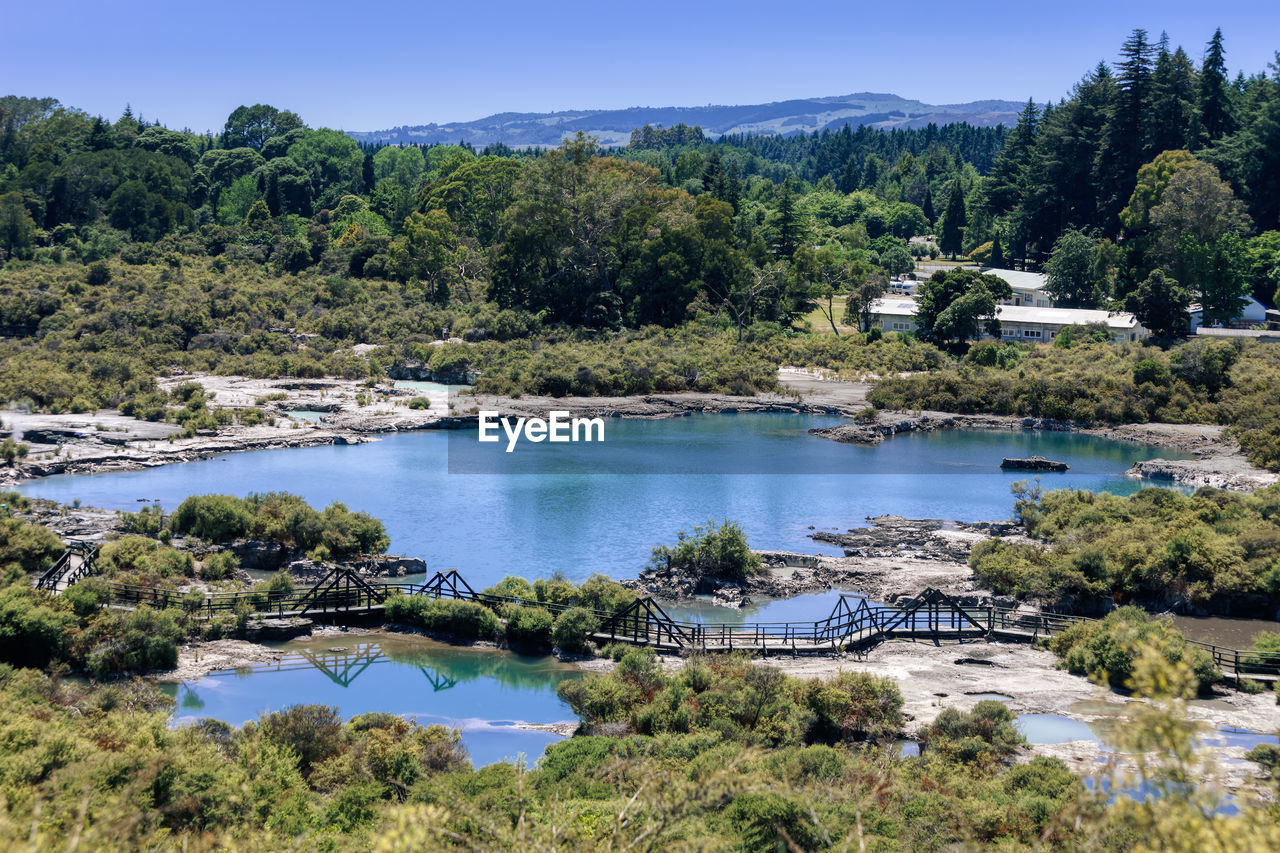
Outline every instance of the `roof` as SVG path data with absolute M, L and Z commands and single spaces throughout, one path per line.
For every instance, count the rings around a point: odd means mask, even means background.
M 1021 323 L 1034 323 L 1054 325 L 1085 325 L 1099 323 L 1118 329 L 1132 329 L 1138 325 L 1136 318 L 1132 313 L 1113 313 L 1103 310 L 1054 308 L 1000 305 L 997 311 L 999 319 L 1006 322 Z
M 917 304 L 914 299 L 898 297 L 900 298 L 883 298 L 875 300 L 870 306 L 869 313 L 887 316 L 895 316 L 912 317 L 916 312 Z
M 1042 273 L 992 268 L 984 268 L 980 270 L 983 274 L 989 274 L 1001 278 L 1015 288 L 1022 290 L 1036 290 L 1044 288 L 1048 277 Z
M 1102 323 L 1113 329 L 1134 329 L 1138 324 L 1136 318 L 1130 313 L 1110 313 L 1104 310 L 1052 308 L 1002 305 L 997 307 L 999 320 L 1012 323 L 1031 323 L 1063 326 Z M 899 297 L 889 297 L 875 300 L 870 307 L 870 313 L 885 316 L 911 317 L 916 313 L 917 304 L 914 299 Z
M 1280 332 L 1273 330 L 1242 329 L 1203 327 L 1196 329 L 1195 335 L 1201 336 L 1244 338 L 1280 339 Z

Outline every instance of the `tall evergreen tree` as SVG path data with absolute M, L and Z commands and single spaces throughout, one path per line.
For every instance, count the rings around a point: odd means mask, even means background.
M 1152 85 L 1152 49 L 1144 29 L 1135 29 L 1121 48 L 1122 61 L 1117 65 L 1119 87 L 1108 114 L 1094 171 L 1098 194 L 1098 216 L 1106 234 L 1113 235 L 1119 231 L 1118 215 L 1130 196 L 1139 166 L 1150 159 L 1151 137 L 1150 105 Z
M 1236 126 L 1231 104 L 1222 33 L 1219 27 L 1208 44 L 1200 75 L 1199 88 L 1200 123 L 1206 141 L 1212 142 L 1235 130 Z
M 1198 118 L 1199 84 L 1193 63 L 1181 47 L 1170 53 L 1168 48 L 1165 37 L 1152 75 L 1151 128 L 1151 148 L 1154 153 L 1170 150 L 1194 148 L 1199 136 Z
M 992 268 L 1001 269 L 1005 268 L 1006 264 L 1000 233 L 998 231 L 993 235 L 992 247 L 989 264 Z
M 922 211 L 925 217 L 929 222 L 931 229 L 936 221 L 936 214 L 934 208 L 931 192 L 927 184 L 926 184 L 924 196 L 922 203 Z
M 986 191 L 989 209 L 993 215 L 1002 215 L 1010 211 L 1021 201 L 1026 181 L 1026 172 L 1032 157 L 1040 124 L 1040 111 L 1033 100 L 1029 100 L 1019 115 L 1018 121 L 993 165 Z
M 941 251 L 952 256 L 953 261 L 962 249 L 963 233 L 966 222 L 966 210 L 963 189 L 958 178 L 952 180 L 947 205 L 944 214 L 939 242 Z
M 846 161 L 839 183 L 839 187 L 840 191 L 847 194 L 856 191 L 859 186 L 859 177 L 857 168 L 854 157 L 850 156 Z

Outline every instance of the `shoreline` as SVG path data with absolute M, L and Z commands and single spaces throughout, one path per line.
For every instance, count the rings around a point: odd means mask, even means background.
M 1059 669 L 1052 653 L 1026 645 L 978 640 L 940 645 L 894 639 L 863 653 L 821 657 L 777 655 L 755 659 L 761 664 L 776 667 L 791 677 L 831 679 L 843 672 L 859 671 L 893 679 L 902 693 L 905 722 L 901 735 L 912 740 L 946 708 L 969 711 L 980 701 L 996 693 L 1015 715 L 1054 715 L 1099 729 L 1092 738 L 1028 745 L 1023 760 L 1038 756 L 1060 758 L 1077 774 L 1090 775 L 1111 757 L 1127 765 L 1133 756 L 1112 751 L 1105 745 L 1106 728 L 1121 725 L 1127 709 L 1141 702 Z M 274 663 L 288 651 L 240 639 L 187 642 L 180 648 L 178 665 L 172 670 L 148 674 L 159 683 L 197 681 L 216 671 Z M 1271 693 L 1252 694 L 1220 689 L 1211 697 L 1186 702 L 1187 717 L 1212 729 L 1232 728 L 1271 734 L 1280 726 L 1280 712 Z M 1257 789 L 1258 772 L 1242 761 L 1245 748 L 1220 745 L 1208 747 L 1221 763 L 1219 781 L 1232 792 Z M 349 630 L 373 642 L 394 637 L 398 641 L 414 637 L 436 644 L 438 639 L 381 628 Z M 570 737 L 578 730 L 578 722 L 520 723 L 517 728 Z M 606 673 L 617 665 L 608 657 L 572 661 L 572 666 L 585 673 Z M 672 655 L 660 655 L 660 663 L 668 672 L 680 669 L 687 659 Z M 310 636 L 320 640 L 336 632 L 321 628 Z M 485 645 L 483 652 L 510 652 Z M 470 644 L 448 644 L 454 648 L 467 648 Z
M 371 388 L 356 380 L 260 380 L 191 374 L 165 379 L 162 388 L 199 380 L 220 407 L 246 408 L 267 397 L 279 397 L 261 405 L 273 419 L 269 425 L 227 427 L 216 434 L 185 438 L 174 424 L 139 421 L 109 409 L 97 413 L 44 415 L 12 411 L 0 412 L 0 421 L 31 445 L 31 454 L 18 465 L 0 469 L 0 487 L 10 487 L 49 476 L 137 470 L 168 464 L 201 460 L 233 452 L 368 443 L 383 435 L 409 431 L 467 428 L 477 423 L 479 409 L 494 410 L 505 416 L 545 417 L 551 411 L 569 411 L 573 416 L 663 419 L 703 414 L 784 412 L 849 417 L 850 423 L 809 430 L 811 435 L 844 443 L 877 444 L 902 433 L 953 430 L 1015 431 L 1020 430 L 1063 431 L 1174 450 L 1193 458 L 1180 460 L 1154 459 L 1135 463 L 1126 473 L 1133 478 L 1248 491 L 1280 482 L 1280 476 L 1251 466 L 1236 442 L 1217 425 L 1142 424 L 1094 426 L 1045 419 L 932 412 L 879 412 L 874 422 L 858 423 L 851 419 L 866 408 L 867 383 L 821 378 L 810 372 L 784 368 L 778 373 L 791 395 L 773 393 L 749 397 L 694 392 L 609 398 L 464 396 L 435 389 L 424 391 L 384 384 Z M 323 424 L 290 417 L 299 412 L 327 419 Z M 414 397 L 427 397 L 428 409 L 407 408 Z

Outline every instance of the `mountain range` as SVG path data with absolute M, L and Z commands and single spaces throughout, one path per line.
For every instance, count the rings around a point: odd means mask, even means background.
M 580 130 L 597 137 L 604 146 L 626 145 L 633 130 L 648 124 L 669 127 L 679 123 L 700 127 L 712 139 L 725 134 L 787 135 L 865 125 L 881 128 L 910 128 L 964 122 L 977 126 L 1012 125 L 1023 105 L 1013 101 L 983 100 L 960 104 L 932 105 L 891 94 L 862 92 L 849 95 L 792 100 L 754 105 L 686 107 L 636 107 L 608 110 L 574 110 L 546 113 L 500 113 L 472 121 L 441 124 L 406 125 L 370 132 L 348 132 L 360 142 L 455 144 L 465 142 L 478 147 L 500 142 L 512 147 L 553 146 Z

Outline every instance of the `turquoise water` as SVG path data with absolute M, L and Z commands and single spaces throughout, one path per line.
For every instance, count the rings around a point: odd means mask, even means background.
M 393 712 L 427 724 L 437 723 L 460 730 L 474 766 L 499 761 L 512 761 L 523 754 L 531 764 L 558 735 L 515 728 L 516 723 L 578 722 L 572 710 L 556 696 L 555 687 L 562 679 L 582 677 L 578 671 L 549 657 L 527 657 L 503 651 L 449 646 L 419 637 L 326 636 L 283 644 L 286 655 L 278 662 L 213 673 L 204 678 L 176 686 L 177 707 L 173 721 L 179 725 L 210 716 L 238 726 L 265 713 L 303 702 L 337 706 L 344 718 L 371 711 Z
M 1040 455 L 1070 463 L 1071 471 L 1041 475 L 1044 486 L 1131 493 L 1144 485 L 1122 475 L 1134 461 L 1172 454 L 1152 448 L 1065 433 L 1009 432 L 950 432 L 902 435 L 875 446 L 846 445 L 806 434 L 808 428 L 843 423 L 836 417 L 783 414 L 697 416 L 653 421 L 608 418 L 604 444 L 522 444 L 508 455 L 501 444 L 479 444 L 475 430 L 432 431 L 390 435 L 370 444 L 232 453 L 212 459 L 130 472 L 46 478 L 20 487 L 26 495 L 132 511 L 140 498 L 159 501 L 170 511 L 190 494 L 289 490 L 320 506 L 336 500 L 384 520 L 391 538 L 391 552 L 426 558 L 429 571 L 456 567 L 477 589 L 512 573 L 536 578 L 558 571 L 575 580 L 597 572 L 631 578 L 644 567 L 652 547 L 708 519 L 730 518 L 742 524 L 754 548 L 837 554 L 836 546 L 812 541 L 810 528 L 845 530 L 864 525 L 866 517 L 882 514 L 975 521 L 1009 518 L 1011 484 L 1028 476 L 999 469 L 1002 457 Z
M 287 412 L 287 416 L 293 419 L 313 423 L 319 423 L 330 413 L 308 410 L 294 410 Z

